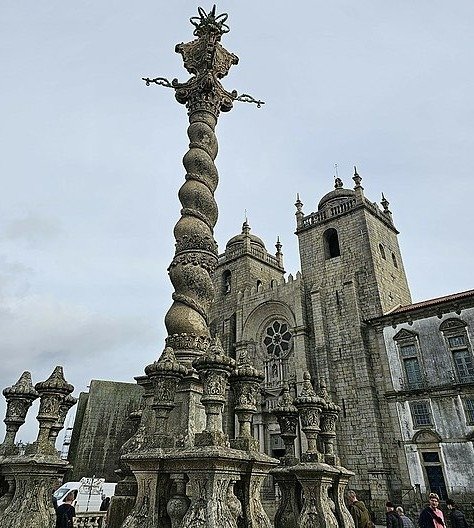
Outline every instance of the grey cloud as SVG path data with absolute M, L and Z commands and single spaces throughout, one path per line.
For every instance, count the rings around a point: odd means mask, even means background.
M 62 232 L 58 220 L 35 213 L 29 212 L 24 216 L 10 222 L 4 229 L 4 238 L 15 241 L 23 240 L 32 245 L 38 244 L 56 237 Z
M 0 299 L 5 296 L 12 295 L 22 295 L 26 293 L 30 287 L 29 278 L 33 272 L 31 268 L 19 262 L 13 261 L 6 256 L 0 254 Z M 4 307 L 0 306 L 0 311 L 4 311 Z
M 131 357 L 136 358 L 140 354 L 152 350 L 158 339 L 157 330 L 150 319 L 118 316 L 105 316 L 91 311 L 83 307 L 62 302 L 54 298 L 32 295 L 21 298 L 4 299 L 4 311 L 0 313 L 0 331 L 1 339 L 0 358 L 1 362 L 0 375 L 0 388 L 12 385 L 24 370 L 32 372 L 34 383 L 46 378 L 58 364 L 64 366 L 66 379 L 76 385 L 76 393 L 85 389 L 83 380 L 89 380 L 94 377 L 105 379 L 110 378 L 116 358 Z M 0 417 L 5 413 L 5 403 L 3 399 L 0 403 Z M 131 380 L 140 372 L 130 371 Z

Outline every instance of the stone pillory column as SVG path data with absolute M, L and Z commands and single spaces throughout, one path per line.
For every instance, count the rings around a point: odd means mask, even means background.
M 205 419 L 201 403 L 202 385 L 196 373 L 191 367 L 194 360 L 206 352 L 210 344 L 209 311 L 214 298 L 214 288 L 211 276 L 217 264 L 218 254 L 217 245 L 214 239 L 214 229 L 218 216 L 218 209 L 214 196 L 218 183 L 218 172 L 214 162 L 218 151 L 215 129 L 220 112 L 230 112 L 235 100 L 255 103 L 259 106 L 264 103 L 244 94 L 238 96 L 236 91 L 229 92 L 221 85 L 221 79 L 227 75 L 232 65 L 238 64 L 238 57 L 224 48 L 220 43 L 221 37 L 230 30 L 226 24 L 227 14 L 216 15 L 215 5 L 208 15 L 202 8 L 198 9 L 199 16 L 191 18 L 196 40 L 176 45 L 176 51 L 182 55 L 185 69 L 193 76 L 182 84 L 176 78 L 171 82 L 164 78 L 143 78 L 147 85 L 153 83 L 174 89 L 177 101 L 187 107 L 189 119 L 188 135 L 190 142 L 188 151 L 182 160 L 186 171 L 185 181 L 179 191 L 179 199 L 182 205 L 181 216 L 174 228 L 175 244 L 175 255 L 168 269 L 171 282 L 174 288 L 173 302 L 165 317 L 167 332 L 166 346 L 172 348 L 178 361 L 188 368 L 188 373 L 178 387 L 176 407 L 171 413 L 172 433 L 183 439 L 186 445 L 193 445 L 195 433 L 203 427 Z
M 186 180 L 179 191 L 179 198 L 182 205 L 181 216 L 174 229 L 176 244 L 175 255 L 169 267 L 169 275 L 174 288 L 173 303 L 165 317 L 165 323 L 168 333 L 166 344 L 173 349 L 178 360 L 190 363 L 208 347 L 210 336 L 208 319 L 210 306 L 214 298 L 214 290 L 211 275 L 217 264 L 217 245 L 212 234 L 218 217 L 218 211 L 214 196 L 218 183 L 218 172 L 214 162 L 219 147 L 214 131 L 220 112 L 231 111 L 234 100 L 254 102 L 259 106 L 263 103 L 244 94 L 238 97 L 236 91 L 229 92 L 224 89 L 220 81 L 229 71 L 231 66 L 238 63 L 238 57 L 224 48 L 220 43 L 221 37 L 230 30 L 226 24 L 227 14 L 216 16 L 215 6 L 208 15 L 202 8 L 198 9 L 199 17 L 194 17 L 190 20 L 194 27 L 195 40 L 177 45 L 175 50 L 182 55 L 185 69 L 193 76 L 186 82 L 180 84 L 176 78 L 171 83 L 163 78 L 143 79 L 147 85 L 154 83 L 173 88 L 178 102 L 187 106 L 189 118 L 188 134 L 190 141 L 189 149 L 182 161 L 186 170 Z

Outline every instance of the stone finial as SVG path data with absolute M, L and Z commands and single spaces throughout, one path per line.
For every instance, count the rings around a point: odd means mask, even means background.
M 225 354 L 219 339 L 216 338 L 211 340 L 211 344 L 207 353 L 193 361 L 193 366 L 196 370 L 203 384 L 203 394 L 201 398 L 201 403 L 205 406 L 206 420 L 206 429 L 202 432 L 195 435 L 195 445 L 204 446 L 228 446 L 228 440 L 227 436 L 222 429 L 222 414 L 225 402 L 227 380 L 235 367 L 235 361 Z
M 332 401 L 326 386 L 326 381 L 322 379 L 319 386 L 318 395 L 324 400 L 325 404 L 322 410 L 320 421 L 320 429 L 319 437 L 321 441 L 322 449 L 324 456 L 324 460 L 327 464 L 334 465 L 338 465 L 339 461 L 334 450 L 334 446 L 336 435 L 336 424 L 341 408 Z
M 381 202 L 380 202 L 383 208 L 383 213 L 387 216 L 390 221 L 392 221 L 392 213 L 389 208 L 389 203 L 387 199 L 385 197 L 383 193 L 382 192 L 381 198 Z
M 14 385 L 3 390 L 3 394 L 7 402 L 7 409 L 4 421 L 6 425 L 6 432 L 4 441 L 0 446 L 0 454 L 12 454 L 16 452 L 15 443 L 15 438 L 20 427 L 24 424 L 28 410 L 31 406 L 33 401 L 39 397 L 38 392 L 33 388 L 30 372 L 25 371 Z
M 239 431 L 237 437 L 231 441 L 231 447 L 235 449 L 240 449 L 246 451 L 258 451 L 259 447 L 258 441 L 252 437 L 251 424 L 253 415 L 257 412 L 257 397 L 260 391 L 260 386 L 264 378 L 264 374 L 251 365 L 249 359 L 248 354 L 240 354 L 239 359 L 240 363 L 230 378 L 231 387 L 235 395 L 235 405 L 234 409 L 239 423 Z
M 322 461 L 322 455 L 317 448 L 317 439 L 320 428 L 320 416 L 325 404 L 324 400 L 316 394 L 312 386 L 310 373 L 304 371 L 302 389 L 299 397 L 294 400 L 294 404 L 297 408 L 301 417 L 302 429 L 308 441 L 308 448 L 302 457 L 302 461 L 313 462 L 318 462 Z
M 49 455 L 55 455 L 56 451 L 50 440 L 52 436 L 51 429 L 54 428 L 60 418 L 60 412 L 61 406 L 68 395 L 73 392 L 74 387 L 65 380 L 62 366 L 57 366 L 47 380 L 38 383 L 34 386 L 40 397 L 40 407 L 37 419 L 39 423 L 39 431 L 37 439 L 34 445 L 35 453 Z
M 279 236 L 277 236 L 277 240 L 275 245 L 276 251 L 277 249 L 276 255 L 279 256 L 277 255 L 281 254 L 282 244 L 281 244 Z
M 335 189 L 338 189 L 343 187 L 343 183 L 340 177 L 335 177 L 335 181 L 334 185 Z
M 298 213 L 301 212 L 302 212 L 302 208 L 304 204 L 301 202 L 300 197 L 298 192 L 297 195 L 295 205 L 296 208 Z
M 153 386 L 153 401 L 152 408 L 155 412 L 156 417 L 155 432 L 154 438 L 151 441 L 153 447 L 174 447 L 174 438 L 167 431 L 169 414 L 175 405 L 175 396 L 178 385 L 180 381 L 187 373 L 187 368 L 178 362 L 172 348 L 168 346 L 166 346 L 159 359 L 145 368 L 145 372 L 151 381 Z
M 62 401 L 60 405 L 59 411 L 58 418 L 57 422 L 51 427 L 50 432 L 50 436 L 49 438 L 52 446 L 55 447 L 56 440 L 59 433 L 63 428 L 67 414 L 72 407 L 76 404 L 78 400 L 69 393 Z
M 358 173 L 357 170 L 356 166 L 354 166 L 354 173 L 353 178 L 352 178 L 355 183 L 355 187 L 353 188 L 360 188 L 362 179 Z
M 298 228 L 302 227 L 303 223 L 304 214 L 302 209 L 304 204 L 301 202 L 300 197 L 298 192 L 296 200 L 295 205 L 295 206 L 297 210 L 295 214 L 297 222 L 297 228 Z
M 297 436 L 298 414 L 298 410 L 293 404 L 293 400 L 290 393 L 288 383 L 285 383 L 277 405 L 272 412 L 276 418 L 280 427 L 280 435 L 285 445 L 285 455 L 282 462 L 286 465 L 293 465 L 297 463 L 295 452 L 294 442 Z
M 281 250 L 282 248 L 282 244 L 281 244 L 279 236 L 277 236 L 277 240 L 275 245 L 276 251 L 276 252 L 275 256 L 280 266 L 283 267 L 283 254 Z

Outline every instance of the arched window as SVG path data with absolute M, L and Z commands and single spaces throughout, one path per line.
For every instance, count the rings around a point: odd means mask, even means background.
M 384 248 L 382 244 L 379 244 L 379 250 L 381 255 L 384 260 L 386 259 L 385 249 Z
M 337 231 L 333 227 L 324 232 L 323 236 L 324 240 L 325 258 L 329 259 L 340 256 L 340 249 Z
M 225 270 L 222 277 L 223 283 L 223 294 L 227 294 L 231 292 L 231 273 L 229 270 Z
M 392 258 L 393 264 L 395 268 L 398 268 L 398 265 L 396 257 L 394 253 L 392 253 Z
M 259 280 L 257 280 L 256 287 L 258 293 L 261 290 L 262 282 Z

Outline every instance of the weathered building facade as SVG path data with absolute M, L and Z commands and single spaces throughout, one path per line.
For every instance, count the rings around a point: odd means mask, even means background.
M 450 497 L 465 502 L 472 502 L 474 474 L 473 445 L 474 437 L 474 361 L 472 349 L 472 342 L 474 335 L 474 291 L 468 291 L 399 308 L 380 318 L 371 321 L 388 361 L 384 367 L 388 402 L 393 428 L 399 431 L 400 478 L 423 492 L 436 491 L 442 498 Z

